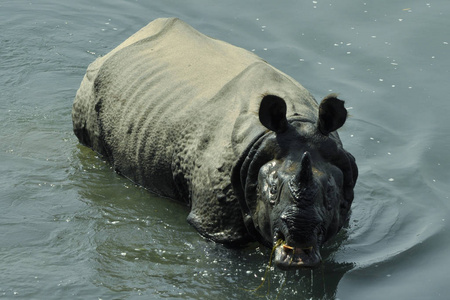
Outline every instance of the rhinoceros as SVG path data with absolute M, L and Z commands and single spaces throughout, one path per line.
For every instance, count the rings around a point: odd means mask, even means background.
M 320 247 L 338 232 L 348 219 L 358 172 L 354 157 L 344 149 L 336 130 L 344 124 L 348 115 L 343 102 L 334 94 L 325 97 L 319 105 L 311 94 L 291 77 L 278 70 L 251 52 L 204 35 L 177 18 L 155 19 L 106 55 L 97 59 L 89 66 L 75 97 L 72 114 L 74 132 L 81 143 L 90 147 L 108 160 L 117 172 L 158 195 L 183 201 L 189 206 L 188 222 L 203 236 L 216 242 L 236 246 L 241 246 L 254 241 L 275 249 L 274 261 L 282 270 L 316 266 L 321 262 Z

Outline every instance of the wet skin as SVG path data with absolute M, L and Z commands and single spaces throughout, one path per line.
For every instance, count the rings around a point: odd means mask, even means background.
M 260 117 L 263 124 L 273 131 L 267 138 L 265 142 L 274 154 L 274 158 L 263 165 L 259 170 L 256 201 L 252 215 L 254 226 L 266 245 L 275 247 L 274 263 L 282 269 L 292 269 L 317 266 L 321 262 L 320 247 L 338 232 L 348 217 L 348 209 L 353 199 L 353 193 L 348 191 L 345 186 L 353 185 L 357 175 L 353 157 L 341 149 L 339 142 L 329 137 L 329 128 L 333 131 L 342 126 L 345 119 L 334 114 L 328 114 L 322 122 L 335 123 L 329 124 L 318 124 L 299 118 L 294 118 L 288 122 L 287 120 L 272 120 L 278 118 L 284 119 L 282 111 L 278 116 L 273 116 L 270 122 L 265 121 L 264 117 Z M 346 114 L 342 101 L 333 96 L 324 100 L 329 103 L 338 114 Z M 335 117 L 340 117 L 342 121 L 336 122 Z M 352 171 L 345 174 L 346 168 Z M 321 126 L 328 129 L 321 131 Z M 352 178 L 345 178 L 350 173 Z

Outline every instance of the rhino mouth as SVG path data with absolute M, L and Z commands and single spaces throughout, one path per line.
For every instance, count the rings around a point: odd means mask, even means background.
M 288 244 L 284 239 L 278 239 L 274 246 L 274 257 L 273 261 L 276 266 L 283 270 L 289 270 L 305 268 L 313 268 L 318 266 L 321 262 L 321 258 L 319 250 L 317 245 L 306 246 L 292 246 Z

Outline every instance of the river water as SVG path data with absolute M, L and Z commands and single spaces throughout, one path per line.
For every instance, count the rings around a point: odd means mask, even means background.
M 296 0 L 202 1 L 156 0 L 152 1 L 60 0 L 12 1 L 0 0 L 0 299 L 249 299 L 259 297 L 272 299 L 448 299 L 450 256 L 450 187 L 449 123 L 450 103 L 450 6 L 447 0 L 375 1 L 300 1 Z M 299 81 L 319 99 L 331 92 L 337 92 L 345 100 L 351 116 L 340 132 L 344 145 L 357 159 L 360 172 L 350 224 L 323 250 L 324 264 L 314 271 L 286 272 L 275 270 L 266 273 L 271 251 L 254 243 L 243 249 L 229 249 L 204 239 L 186 222 L 187 208 L 178 202 L 155 197 L 113 172 L 108 164 L 90 150 L 80 145 L 72 132 L 71 105 L 87 66 L 97 57 L 105 54 L 156 17 L 179 17 L 203 33 L 250 50 Z M 255 291 L 265 277 L 262 288 Z

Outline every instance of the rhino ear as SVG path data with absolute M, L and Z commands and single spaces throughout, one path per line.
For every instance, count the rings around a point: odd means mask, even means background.
M 285 101 L 281 98 L 277 96 L 273 95 L 265 95 L 261 101 L 259 112 L 259 119 L 262 124 L 268 129 L 277 133 L 281 133 L 287 130 L 288 124 L 286 117 L 287 107 Z
M 332 132 L 340 128 L 345 123 L 347 116 L 347 111 L 344 106 L 344 101 L 338 99 L 336 94 L 330 94 L 321 101 L 319 108 L 319 115 L 318 122 L 317 126 L 319 130 L 323 135 L 327 135 Z

